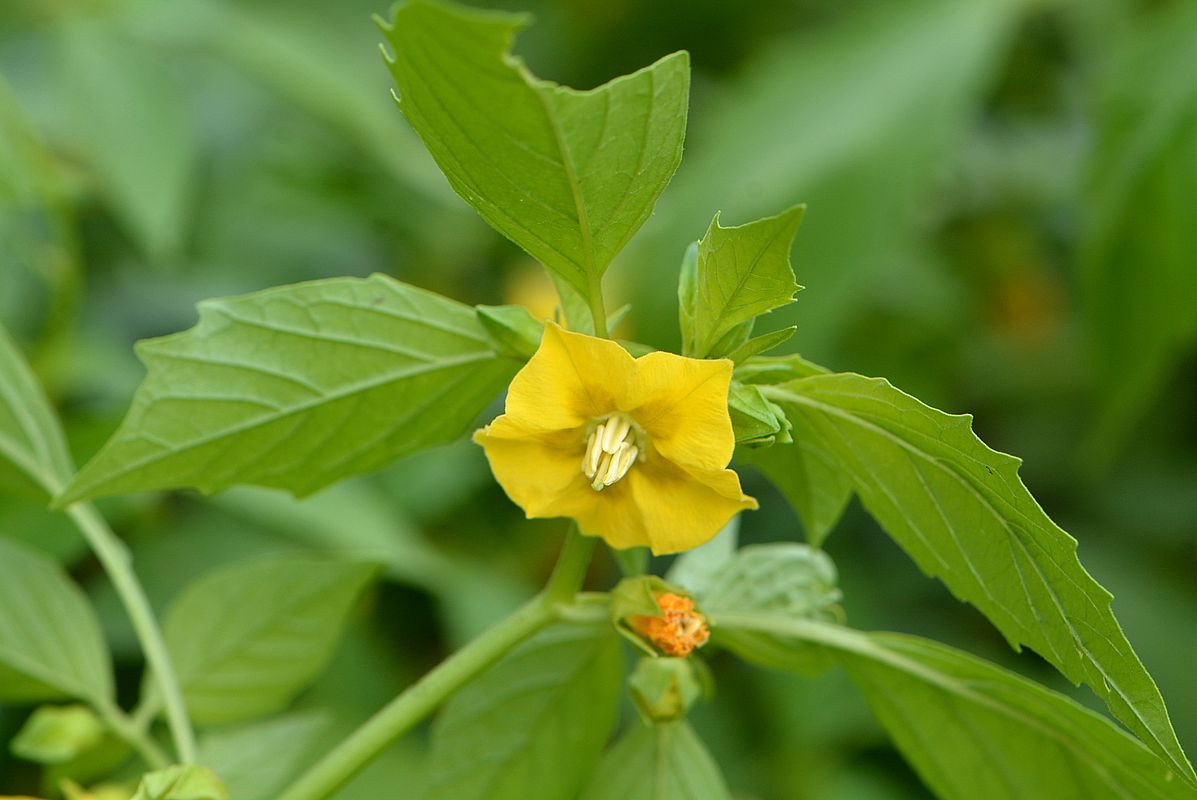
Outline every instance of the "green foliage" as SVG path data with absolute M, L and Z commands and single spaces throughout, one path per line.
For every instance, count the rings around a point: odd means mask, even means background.
M 104 725 L 92 710 L 86 706 L 72 705 L 68 706 L 41 706 L 33 713 L 12 741 L 10 747 L 13 753 L 23 759 L 44 764 L 58 764 L 70 761 L 101 743 L 105 733 Z
M 821 623 L 781 619 L 724 617 L 722 624 L 754 631 L 773 631 L 826 648 L 846 669 L 874 711 L 929 786 L 944 800 L 1016 800 L 1029 797 L 1083 796 L 1087 798 L 1197 798 L 1197 787 L 1177 776 L 1166 762 L 1113 723 L 1062 695 L 950 647 L 911 636 L 863 633 Z
M 697 598 L 703 612 L 715 619 L 728 615 L 744 614 L 768 616 L 776 615 L 788 619 L 836 620 L 839 614 L 836 604 L 841 598 L 834 564 L 824 553 L 803 545 L 788 543 L 746 546 L 712 574 Z M 712 628 L 712 641 L 746 660 L 762 666 L 807 674 L 818 673 L 829 665 L 816 649 L 773 635 L 717 626 Z
M 619 640 L 609 625 L 556 625 L 532 637 L 452 698 L 435 724 L 428 765 L 425 796 L 430 800 L 519 800 L 530 797 L 557 800 L 573 798 L 598 759 L 614 723 L 622 676 Z
M 731 800 L 731 795 L 714 760 L 687 722 L 683 721 L 656 725 L 633 723 L 617 743 L 604 757 L 585 792 L 581 796 L 582 800 Z
M 682 354 L 694 357 L 722 357 L 735 352 L 740 359 L 784 341 L 788 336 L 769 335 L 751 345 L 748 341 L 753 321 L 757 316 L 790 303 L 800 288 L 795 282 L 789 256 L 795 234 L 805 212 L 805 206 L 797 206 L 780 214 L 740 226 L 723 228 L 716 214 L 693 256 L 686 254 L 679 283 L 679 310 L 683 340 Z
M 1076 541 L 1052 522 L 1018 478 L 1019 460 L 987 448 L 971 431 L 971 416 L 951 416 L 926 406 L 885 381 L 846 373 L 811 376 L 768 388 L 767 396 L 784 408 L 794 428 L 795 440 L 816 439 L 851 479 L 866 508 L 927 574 L 942 579 L 957 597 L 978 607 L 1005 635 L 1014 648 L 1027 643 L 1071 680 L 1086 683 L 1106 702 L 1117 717 L 1166 759 L 1181 776 L 1191 780 L 1194 773 L 1177 741 L 1158 689 L 1136 656 L 1110 609 L 1110 596 L 1077 561 Z
M 789 425 L 783 412 L 765 398 L 758 387 L 733 381 L 729 390 L 728 406 L 737 445 L 745 445 L 752 447 L 772 445 L 775 441 L 790 442 Z
M 45 556 L 20 544 L 0 538 L 0 699 L 29 701 L 71 697 L 86 700 L 95 705 L 107 706 L 113 699 L 113 678 L 107 649 L 95 614 L 84 595 L 68 578 L 57 564 Z
M 1192 258 L 1197 249 L 1197 229 L 1191 223 L 1192 188 L 1197 182 L 1197 85 L 1189 78 L 1197 69 L 1197 8 L 1180 2 L 1155 19 L 1132 27 L 1131 34 L 1099 77 L 1096 102 L 1097 139 L 1089 155 L 1088 174 L 1082 190 L 1089 200 L 1079 255 L 1093 353 L 1101 380 L 1103 415 L 1095 445 L 1108 458 L 1114 447 L 1124 439 L 1161 389 L 1177 361 L 1197 336 L 1197 273 Z
M 145 775 L 131 800 L 230 800 L 229 794 L 217 776 L 208 768 L 192 765 L 174 766 Z
M 373 565 L 315 560 L 296 556 L 275 556 L 251 560 L 215 571 L 189 586 L 171 606 L 163 622 L 166 643 L 192 718 L 200 724 L 221 724 L 263 716 L 282 709 L 327 663 L 349 612 L 363 588 L 378 572 Z
M 0 325 L 0 488 L 29 491 L 45 496 L 53 493 L 74 472 L 59 423 L 38 382 L 4 328 Z
M 182 241 L 196 158 L 193 125 L 169 72 L 160 68 L 151 50 L 107 19 L 102 17 L 86 19 L 75 18 L 57 30 L 67 84 L 69 127 L 89 166 L 99 174 L 110 200 L 125 226 L 150 258 L 160 260 L 175 256 Z
M 525 361 L 532 357 L 539 345 L 544 328 L 543 322 L 538 322 L 524 306 L 505 305 L 503 306 L 477 306 L 476 313 L 493 349 L 500 355 Z
M 294 778 L 316 753 L 320 737 L 328 726 L 329 719 L 322 713 L 304 712 L 282 716 L 252 724 L 209 732 L 200 741 L 199 761 L 209 766 L 221 779 L 231 796 L 240 800 L 270 800 L 277 797 L 289 780 Z
M 585 93 L 534 78 L 521 61 L 508 53 L 514 35 L 526 22 L 526 16 L 460 10 L 456 7 L 416 0 L 399 8 L 383 31 L 392 48 L 388 63 L 399 90 L 399 106 L 422 138 L 455 190 L 495 228 L 531 254 L 583 296 L 593 301 L 599 281 L 612 259 L 643 224 L 680 161 L 688 101 L 689 63 L 686 53 L 671 55 L 644 69 Z
M 456 439 L 510 378 L 516 364 L 493 355 L 472 308 L 382 276 L 366 279 L 331 279 L 200 304 L 200 323 L 190 331 L 138 344 L 138 352 L 149 371 L 120 430 L 72 481 L 60 503 L 106 494 L 188 486 L 209 492 L 244 483 L 287 489 L 298 495 L 308 494 L 341 478 L 377 468 L 415 450 Z

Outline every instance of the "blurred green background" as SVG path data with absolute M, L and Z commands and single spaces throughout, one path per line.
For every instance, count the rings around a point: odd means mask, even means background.
M 654 216 L 608 274 L 609 307 L 635 305 L 622 334 L 668 349 L 678 346 L 675 288 L 680 255 L 719 209 L 732 225 L 808 202 L 792 260 L 804 293 L 769 324 L 800 326 L 789 347 L 831 368 L 880 375 L 945 411 L 975 413 L 977 431 L 993 447 L 1025 457 L 1024 480 L 1049 513 L 1079 540 L 1081 560 L 1115 596 L 1114 609 L 1169 703 L 1181 743 L 1197 755 L 1197 203 L 1197 5 L 1186 0 L 1019 2 L 1012 0 L 798 0 L 653 2 L 529 0 L 496 4 L 537 14 L 516 47 L 538 75 L 587 88 L 683 47 L 692 53 L 694 76 L 685 160 Z M 142 373 L 131 343 L 192 326 L 195 301 L 303 280 L 380 271 L 469 302 L 546 302 L 537 268 L 455 197 L 392 102 L 370 14 L 387 11 L 377 0 L 6 0 L 0 7 L 0 320 L 15 334 L 63 415 L 77 459 L 84 461 L 116 426 Z M 361 606 L 329 672 L 299 703 L 326 710 L 328 743 L 534 589 L 553 564 L 564 523 L 524 521 L 491 480 L 480 450 L 465 442 L 417 457 L 299 504 L 274 493 L 242 489 L 205 501 L 190 493 L 122 498 L 102 506 L 127 542 L 158 609 L 199 573 L 255 553 L 309 547 L 385 561 L 389 580 Z M 927 796 L 839 674 L 811 681 L 750 668 L 715 654 L 718 693 L 695 720 L 740 797 L 850 800 Z M 982 617 L 929 582 L 854 504 L 826 547 L 839 566 L 851 625 L 925 634 L 999 661 L 1080 697 L 1031 654 L 1016 656 Z M 69 524 L 19 498 L 0 497 L 0 531 L 56 553 L 95 599 L 118 657 L 124 697 L 137 694 L 137 645 L 109 586 Z M 423 748 L 423 733 L 407 738 L 338 798 L 408 796 Z M 745 478 L 763 509 L 743 519 L 745 541 L 802 539 L 799 521 L 757 474 Z M 1 789 L 34 791 L 38 774 L 0 751 Z M 0 707 L 0 742 L 7 742 L 29 709 Z M 610 585 L 617 571 L 609 558 L 595 564 L 592 585 Z

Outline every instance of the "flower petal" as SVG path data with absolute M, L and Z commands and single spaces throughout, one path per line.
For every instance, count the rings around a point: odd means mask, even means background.
M 483 447 L 494 476 L 510 498 L 523 509 L 529 518 L 562 516 L 567 514 L 554 509 L 561 499 L 582 489 L 594 495 L 581 471 L 583 449 L 580 441 L 570 447 L 575 438 L 572 431 L 556 435 L 524 429 L 506 416 L 500 416 L 490 425 L 474 433 L 474 441 Z M 580 487 L 570 486 L 580 481 Z
M 641 401 L 632 416 L 648 433 L 655 448 L 667 459 L 691 471 L 722 470 L 730 462 L 734 449 L 734 434 L 727 406 L 733 363 L 727 359 L 699 360 L 656 351 L 637 359 L 633 384 L 630 392 Z
M 512 381 L 506 400 L 506 415 L 527 428 L 537 430 L 558 430 L 581 427 L 588 421 L 617 410 L 617 400 L 623 397 L 635 368 L 635 360 L 616 342 L 566 331 L 551 321 L 547 322 L 539 349 Z
M 661 459 L 638 465 L 628 476 L 636 506 L 639 510 L 652 552 L 657 555 L 673 553 L 694 548 L 710 540 L 738 511 L 758 508 L 756 499 L 743 494 L 738 476 L 733 470 L 719 469 L 693 475 Z

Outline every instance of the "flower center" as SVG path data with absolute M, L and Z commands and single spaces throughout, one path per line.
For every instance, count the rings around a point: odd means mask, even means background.
M 644 458 L 644 433 L 625 413 L 617 412 L 595 421 L 593 428 L 589 434 L 581 469 L 595 491 L 600 491 L 622 479 L 636 462 Z

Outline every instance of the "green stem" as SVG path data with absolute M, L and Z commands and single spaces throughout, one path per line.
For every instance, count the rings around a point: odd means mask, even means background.
M 457 690 L 496 662 L 515 646 L 554 620 L 553 605 L 540 594 L 509 617 L 451 656 L 385 706 L 301 777 L 280 796 L 279 800 L 322 800 L 332 795 L 392 743 L 436 708 Z
M 114 733 L 133 747 L 151 770 L 160 770 L 170 765 L 170 760 L 157 743 L 150 738 L 135 720 L 114 705 L 108 704 L 97 707 L 97 712 Z
M 579 534 L 576 524 L 571 524 L 556 566 L 544 590 L 510 616 L 451 656 L 385 706 L 294 783 L 278 800 L 323 800 L 333 794 L 390 745 L 462 687 L 507 654 L 511 649 L 553 621 L 576 613 L 591 620 L 605 615 L 606 595 L 577 595 L 590 563 L 596 540 Z
M 601 285 L 601 278 L 595 278 L 589 294 L 589 304 L 595 330 L 595 335 L 602 338 L 608 338 L 607 319 Z
M 544 591 L 544 595 L 550 602 L 559 603 L 571 601 L 581 587 L 591 560 L 596 542 L 596 538 L 584 536 L 579 533 L 576 523 L 569 526 L 564 545 L 557 563 Z
M 626 577 L 631 577 L 646 574 L 649 561 L 649 552 L 647 548 L 636 547 L 627 549 L 613 549 L 614 558 L 622 573 Z
M 175 673 L 171 665 L 162 635 L 145 594 L 132 568 L 128 551 L 91 504 L 78 503 L 69 507 L 66 511 L 79 528 L 110 578 L 130 618 L 161 697 L 179 761 L 185 764 L 194 763 L 196 752 L 194 735 Z

